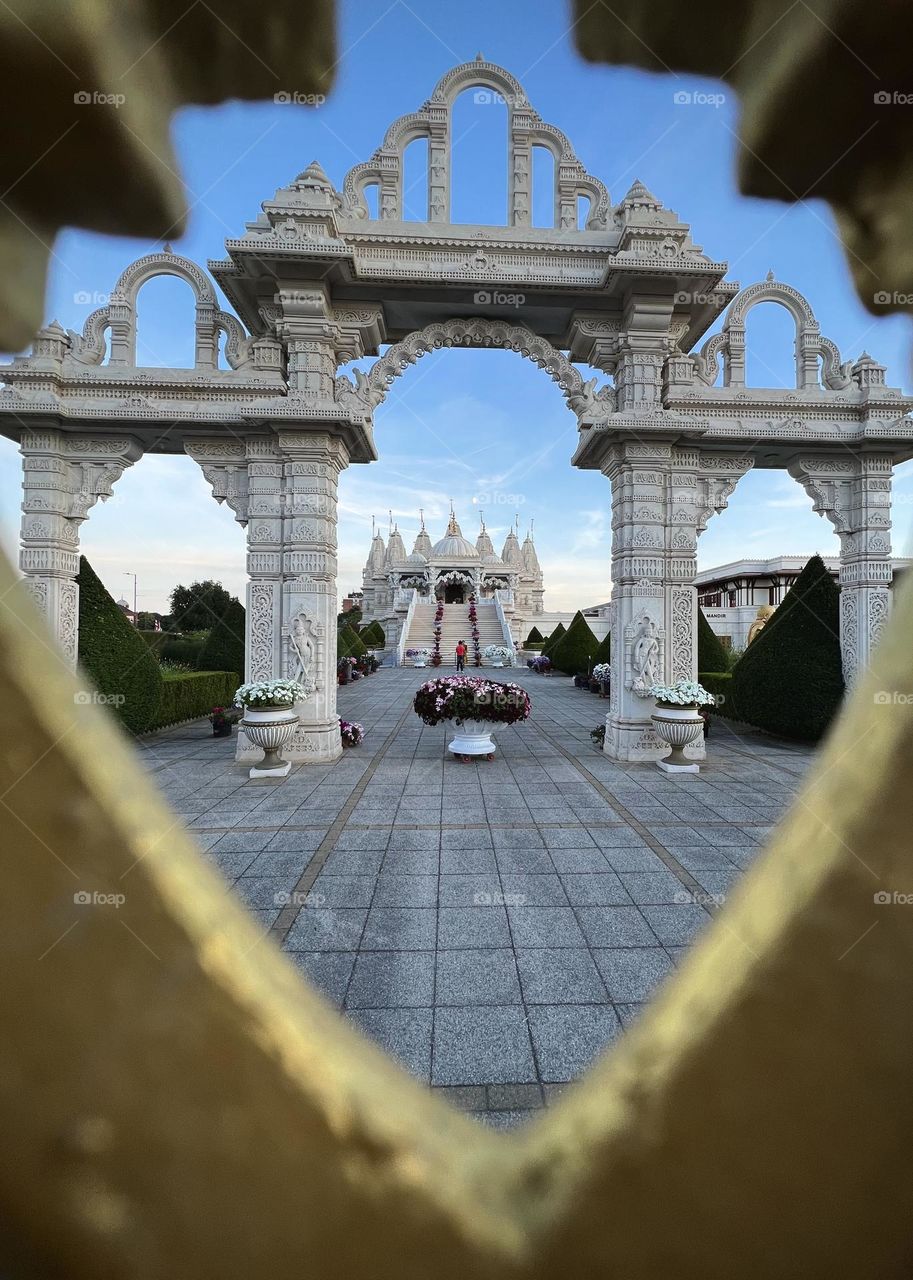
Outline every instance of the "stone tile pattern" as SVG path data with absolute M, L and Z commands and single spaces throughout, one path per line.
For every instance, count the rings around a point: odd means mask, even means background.
M 251 781 L 232 758 L 233 742 L 207 738 L 208 726 L 184 726 L 146 741 L 141 749 L 150 771 L 228 881 L 269 933 L 283 909 L 292 926 L 274 938 L 325 996 L 424 1082 L 496 1125 L 509 1126 L 544 1104 L 623 1032 L 748 866 L 800 783 L 811 752 L 716 724 L 701 775 L 672 779 L 651 765 L 617 765 L 593 748 L 588 733 L 604 714 L 606 704 L 563 679 L 511 672 L 530 689 L 534 710 L 530 723 L 498 730 L 495 761 L 461 764 L 447 753 L 447 727 L 427 728 L 408 710 L 420 672 L 384 669 L 340 691 L 340 714 L 365 724 L 368 740 L 332 765 L 297 767 L 280 785 Z M 405 721 L 382 753 L 381 748 L 405 710 Z

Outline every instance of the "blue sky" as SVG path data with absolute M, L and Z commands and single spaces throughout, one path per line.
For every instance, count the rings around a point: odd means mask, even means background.
M 832 218 L 817 201 L 789 206 L 738 196 L 733 175 L 738 102 L 713 82 L 587 65 L 573 50 L 568 8 L 551 0 L 464 0 L 457 10 L 432 0 L 344 1 L 339 8 L 340 73 L 327 102 L 316 109 L 270 103 L 184 110 L 174 120 L 173 134 L 192 208 L 188 231 L 173 247 L 199 262 L 222 256 L 224 238 L 240 234 L 265 200 L 316 158 L 338 187 L 350 166 L 369 157 L 392 119 L 421 105 L 442 73 L 480 51 L 518 76 L 542 118 L 565 130 L 588 169 L 603 179 L 616 202 L 637 177 L 686 222 L 709 256 L 730 262 L 729 278 L 747 285 L 773 272 L 808 296 L 823 330 L 849 359 L 865 348 L 888 367 L 890 384 L 910 390 L 908 323 L 901 317 L 873 319 L 856 300 Z M 601 475 L 571 469 L 576 427 L 556 387 L 535 366 L 509 353 L 470 351 L 429 355 L 399 380 L 375 416 L 380 463 L 350 468 L 341 481 L 339 589 L 358 586 L 374 514 L 385 523 L 391 508 L 409 547 L 423 506 L 432 537 L 441 533 L 452 497 L 466 533 L 474 535 L 480 498 L 497 546 L 517 513 L 522 531 L 533 518 L 550 608 L 571 609 L 608 598 L 610 557 L 609 484 Z M 110 502 L 93 510 L 82 531 L 82 547 L 113 594 L 133 596 L 128 572 L 138 573 L 140 607 L 165 609 L 172 585 L 198 577 L 218 577 L 235 593 L 244 594 L 244 534 L 228 509 L 217 506 L 194 463 L 184 458 L 146 458 L 122 477 Z M 699 541 L 701 568 L 746 556 L 837 552 L 837 541 L 800 488 L 783 472 L 749 475 Z M 457 102 L 453 180 L 455 221 L 505 223 L 505 109 L 467 93 Z M 156 245 L 69 231 L 57 240 L 45 314 L 77 330 L 126 265 Z M 191 292 L 179 281 L 158 279 L 141 294 L 139 347 L 149 365 L 192 363 Z M 787 313 L 766 305 L 753 310 L 748 326 L 749 385 L 792 385 L 792 329 Z M 16 445 L 0 440 L 0 535 L 9 550 L 17 544 L 20 476 Z M 894 553 L 913 555 L 913 463 L 897 472 Z M 682 89 L 726 96 L 722 104 L 675 102 Z M 406 172 L 414 199 L 423 191 L 418 174 Z M 534 222 L 544 221 L 545 202 L 535 198 Z

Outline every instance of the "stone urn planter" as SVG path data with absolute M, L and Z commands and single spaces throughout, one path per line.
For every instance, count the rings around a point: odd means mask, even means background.
M 279 751 L 290 743 L 299 722 L 299 716 L 293 709 L 284 707 L 258 709 L 247 708 L 240 724 L 249 740 L 264 750 L 264 758 L 258 765 L 250 768 L 250 778 L 270 776 L 287 777 L 292 765 L 280 757 Z
M 448 750 L 458 756 L 484 756 L 492 759 L 497 746 L 491 736 L 493 726 L 491 722 L 474 720 L 465 720 L 456 724 L 455 735 L 452 741 L 448 743 Z
M 235 703 L 245 709 L 240 725 L 249 741 L 264 750 L 264 759 L 249 770 L 250 779 L 266 777 L 276 779 L 288 776 L 292 764 L 282 759 L 279 752 L 291 742 L 299 722 L 296 704 L 305 700 L 314 690 L 313 682 L 307 687 L 296 681 L 284 679 L 243 684 L 235 693 Z
M 703 731 L 703 720 L 696 705 L 683 706 L 657 702 L 651 718 L 657 736 L 672 747 L 671 754 L 657 762 L 659 769 L 668 772 L 699 772 L 699 764 L 684 756 L 684 748 L 698 739 Z
M 454 722 L 453 736 L 446 748 L 464 763 L 479 756 L 491 760 L 497 747 L 491 736 L 493 729 L 500 724 L 510 725 L 529 718 L 531 706 L 528 694 L 519 685 L 459 674 L 455 676 L 433 678 L 419 687 L 413 701 L 413 708 L 426 725 L 435 726 L 444 722 Z

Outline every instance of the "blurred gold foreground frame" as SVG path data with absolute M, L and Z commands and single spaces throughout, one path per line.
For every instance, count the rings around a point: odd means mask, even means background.
M 738 892 L 640 1022 L 561 1102 L 521 1134 L 496 1137 L 430 1095 L 328 1008 L 254 926 L 145 777 L 130 747 L 104 710 L 76 698 L 80 684 L 50 648 L 30 600 L 5 560 L 0 567 L 0 703 L 4 711 L 0 788 L 4 856 L 0 916 L 0 1248 L 10 1277 L 367 1277 L 638 1277 L 714 1280 L 907 1275 L 913 1205 L 911 1047 L 913 905 L 913 703 L 902 700 L 913 691 L 913 590 L 904 590 L 870 674 L 857 689 L 790 815 Z M 119 908 L 74 905 L 85 894 L 121 895 Z

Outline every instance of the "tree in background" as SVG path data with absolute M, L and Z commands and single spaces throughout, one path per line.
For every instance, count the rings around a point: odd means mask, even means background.
M 213 580 L 205 580 L 188 586 L 178 585 L 172 590 L 170 601 L 171 613 L 167 619 L 167 629 L 171 631 L 184 631 L 210 630 L 225 613 L 229 605 L 234 599 L 221 583 Z
M 363 614 L 361 609 L 356 607 L 348 611 L 340 612 L 337 616 L 337 629 L 343 629 L 350 626 L 356 632 L 362 620 Z
M 807 741 L 819 740 L 841 704 L 844 688 L 839 632 L 839 589 L 819 555 L 809 561 L 769 621 L 735 665 L 731 679 L 733 702 L 739 718 L 777 735 Z
M 551 659 L 552 667 L 569 675 L 574 675 L 590 671 L 599 643 L 582 614 L 579 610 L 575 615 L 565 634 L 550 649 L 548 655 Z
M 698 606 L 697 636 L 698 640 L 698 672 L 717 673 L 723 673 L 728 671 L 730 667 L 730 656 L 720 639 L 713 631 L 700 606 Z
M 128 730 L 135 734 L 148 730 L 155 722 L 162 696 L 162 675 L 156 656 L 107 591 L 85 558 L 81 555 L 77 580 L 79 587 L 79 625 L 78 658 L 109 706 Z
M 224 671 L 236 673 L 239 685 L 244 682 L 245 666 L 245 609 L 237 599 L 229 596 L 229 602 L 222 615 L 213 624 L 197 661 L 197 668 L 202 671 Z

